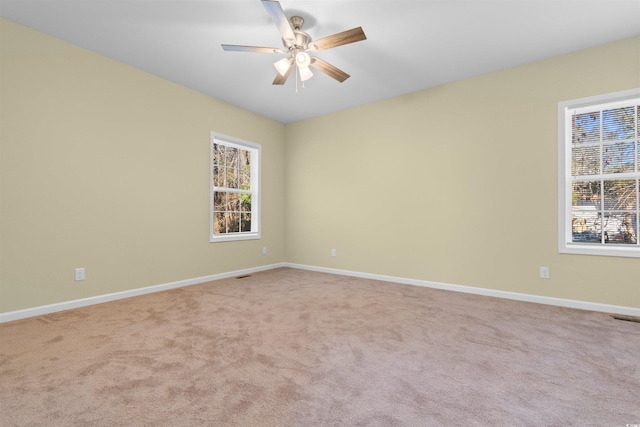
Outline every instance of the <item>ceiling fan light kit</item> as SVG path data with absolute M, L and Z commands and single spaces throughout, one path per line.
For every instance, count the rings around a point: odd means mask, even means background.
M 280 75 L 282 76 L 286 75 L 290 67 L 293 62 L 293 58 L 289 57 L 290 58 L 283 58 L 276 62 L 274 65 Z
M 313 76 L 313 74 L 309 68 L 307 67 L 304 68 L 298 67 L 299 77 L 300 75 L 300 80 L 303 82 L 309 79 Z
M 308 68 L 311 62 L 310 55 L 305 52 L 298 52 L 296 55 L 296 65 L 300 68 Z
M 367 39 L 361 27 L 356 28 L 322 38 L 314 42 L 310 35 L 301 30 L 305 20 L 299 16 L 293 16 L 288 20 L 279 2 L 274 0 L 260 0 L 281 33 L 284 49 L 269 47 L 234 45 L 222 44 L 222 48 L 226 51 L 236 51 L 266 53 L 288 54 L 289 56 L 273 63 L 278 73 L 274 81 L 273 85 L 284 85 L 293 68 L 303 83 L 314 75 L 309 67 L 311 66 L 342 83 L 351 76 L 343 71 L 317 57 L 311 57 L 308 52 L 316 52 Z

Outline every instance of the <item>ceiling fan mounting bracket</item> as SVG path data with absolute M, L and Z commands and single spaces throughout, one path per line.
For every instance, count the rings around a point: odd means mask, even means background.
M 293 16 L 289 19 L 295 38 L 295 40 L 283 38 L 283 44 L 290 52 L 301 50 L 307 50 L 309 44 L 312 40 L 311 36 L 305 32 L 301 30 L 304 23 L 304 19 L 299 16 Z
M 304 19 L 302 17 L 298 16 L 292 16 L 289 20 L 294 30 L 301 30 L 304 23 Z

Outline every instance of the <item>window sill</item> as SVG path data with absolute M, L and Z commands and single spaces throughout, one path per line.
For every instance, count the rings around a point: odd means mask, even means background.
M 229 234 L 221 236 L 214 236 L 210 237 L 210 243 L 234 241 L 253 240 L 257 240 L 261 238 L 260 233 L 239 233 L 237 234 Z
M 625 257 L 640 258 L 640 247 L 636 246 L 634 247 L 614 245 L 610 244 L 606 246 L 599 246 L 584 244 L 577 244 L 567 243 L 562 245 L 561 243 L 558 251 L 559 253 L 583 255 L 602 256 Z

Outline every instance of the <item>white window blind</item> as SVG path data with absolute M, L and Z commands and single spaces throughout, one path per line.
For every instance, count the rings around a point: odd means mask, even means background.
M 635 90 L 628 92 L 596 97 L 589 99 L 561 103 L 559 107 L 560 146 L 559 227 L 559 248 L 561 252 L 601 255 L 640 256 L 639 230 L 640 218 L 640 91 Z

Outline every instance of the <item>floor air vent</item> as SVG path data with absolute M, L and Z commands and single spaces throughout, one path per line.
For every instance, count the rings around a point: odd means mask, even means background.
M 633 316 L 627 315 L 619 315 L 615 314 L 617 315 L 612 315 L 613 318 L 617 320 L 621 320 L 626 321 L 640 323 L 640 317 Z

